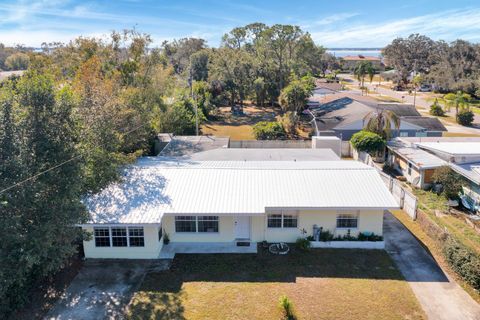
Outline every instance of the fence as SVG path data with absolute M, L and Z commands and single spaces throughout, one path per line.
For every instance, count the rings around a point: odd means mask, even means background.
M 312 142 L 309 140 L 230 140 L 229 148 L 234 148 L 299 148 L 303 149 L 312 147 Z
M 378 172 L 382 180 L 392 194 L 394 198 L 402 209 L 415 221 L 417 217 L 417 198 L 408 190 L 404 187 L 401 182 L 388 175 L 384 173 L 378 165 L 372 160 L 371 156 L 364 152 L 358 152 L 354 151 L 353 154 L 355 159 L 371 166 L 375 168 Z

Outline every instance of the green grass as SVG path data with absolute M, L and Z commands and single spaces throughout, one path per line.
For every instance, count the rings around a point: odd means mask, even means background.
M 135 294 L 131 302 L 128 315 L 132 319 L 282 319 L 282 311 L 278 305 L 279 298 L 285 295 L 291 300 L 295 314 L 298 319 L 425 319 L 426 317 L 407 282 L 406 283 L 386 252 L 382 250 L 311 250 L 307 252 L 298 251 L 294 249 L 286 256 L 274 256 L 261 249 L 258 254 L 177 255 L 170 271 L 147 274 L 140 288 Z
M 439 210 L 446 213 L 448 209 L 447 204 L 447 201 L 445 197 L 437 195 L 429 191 L 419 190 L 413 190 L 419 201 L 419 208 L 428 214 L 431 219 L 441 226 L 446 228 L 451 233 L 460 241 L 467 246 L 480 253 L 480 234 L 478 233 L 466 223 L 463 217 L 459 217 L 452 215 L 446 215 L 442 217 L 437 217 L 435 214 L 435 210 Z

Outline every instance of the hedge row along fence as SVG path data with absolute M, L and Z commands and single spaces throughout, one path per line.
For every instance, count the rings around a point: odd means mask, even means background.
M 439 244 L 442 249 L 443 256 L 451 267 L 461 278 L 475 289 L 480 291 L 480 255 L 476 252 L 463 244 L 454 236 L 436 224 L 426 213 L 421 210 L 417 210 L 417 221 L 430 238 L 431 238 Z

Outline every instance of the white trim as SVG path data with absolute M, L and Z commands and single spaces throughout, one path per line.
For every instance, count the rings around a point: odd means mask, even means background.
M 385 241 L 374 241 L 376 242 L 370 241 L 331 241 L 327 242 L 317 241 L 311 241 L 311 248 L 334 248 L 357 249 L 385 249 Z
M 93 226 L 93 243 L 95 248 L 141 248 L 146 247 L 145 234 L 145 230 L 144 226 L 140 225 L 106 225 L 101 225 L 99 226 Z M 126 232 L 127 244 L 127 246 L 113 246 L 113 241 L 112 228 L 125 228 Z M 95 240 L 95 228 L 108 228 L 109 234 L 109 246 L 97 246 Z M 143 232 L 143 239 L 144 245 L 142 246 L 130 246 L 130 234 L 129 229 L 132 228 L 141 228 Z M 133 236 L 138 238 L 140 236 Z

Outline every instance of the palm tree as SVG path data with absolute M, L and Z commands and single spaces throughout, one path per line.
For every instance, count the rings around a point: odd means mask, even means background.
M 400 118 L 393 112 L 389 110 L 377 109 L 376 111 L 372 111 L 366 115 L 363 119 L 363 126 L 365 130 L 376 133 L 388 140 L 392 135 L 392 128 L 398 131 L 400 128 Z
M 456 113 L 456 117 L 458 117 L 459 108 L 469 108 L 469 102 L 471 98 L 472 97 L 468 94 L 461 91 L 457 91 L 455 94 L 453 93 L 446 94 L 443 98 L 445 106 L 449 112 L 452 106 L 455 107 Z

